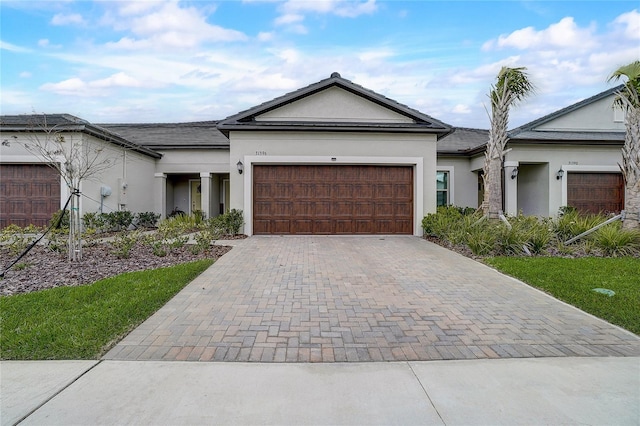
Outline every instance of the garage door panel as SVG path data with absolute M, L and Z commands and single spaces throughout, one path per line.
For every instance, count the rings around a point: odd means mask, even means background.
M 26 226 L 30 224 L 38 226 L 46 226 L 55 212 L 60 209 L 60 177 L 55 169 L 46 165 L 38 164 L 1 164 L 0 169 L 0 180 L 2 184 L 0 188 L 0 226 L 4 227 L 10 224 L 15 224 L 19 226 Z
M 374 185 L 370 183 L 357 183 L 353 185 L 353 198 L 358 199 L 372 199 L 374 192 Z
M 567 176 L 567 204 L 584 213 L 605 213 L 620 212 L 624 207 L 624 185 L 621 173 L 599 173 L 577 172 L 569 172 Z
M 332 203 L 327 201 L 319 201 L 321 202 L 316 201 L 315 203 L 314 201 L 314 210 L 315 216 L 322 216 L 331 217 Z
M 332 220 L 328 219 L 319 219 L 321 220 L 315 219 L 314 222 L 313 233 L 316 234 L 333 234 L 333 225 Z
M 369 202 L 356 201 L 354 204 L 354 217 L 370 217 L 374 215 L 374 203 L 369 201 Z
M 338 218 L 346 217 L 350 218 L 353 217 L 353 201 L 337 201 L 331 204 L 331 216 Z
M 295 219 L 291 222 L 293 222 L 293 226 L 296 231 L 296 233 L 303 234 L 312 234 L 313 232 L 313 220 L 309 219 Z
M 339 234 L 412 233 L 413 211 L 413 170 L 411 166 L 325 165 L 254 165 L 254 233 L 309 234 Z M 281 222 L 275 221 L 288 221 L 288 226 Z M 405 181 L 397 179 L 404 176 Z
M 336 219 L 335 224 L 335 233 L 338 234 L 352 234 L 353 232 L 353 223 L 352 219 L 340 220 L 342 219 Z

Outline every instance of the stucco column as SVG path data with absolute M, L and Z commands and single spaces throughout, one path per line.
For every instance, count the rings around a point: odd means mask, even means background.
M 517 177 L 519 162 L 515 161 L 504 161 L 504 171 L 505 181 L 504 185 L 505 201 L 505 214 L 515 216 L 518 214 L 517 187 L 518 178 Z
M 160 220 L 166 218 L 166 209 L 167 179 L 167 175 L 163 173 L 154 173 L 155 180 L 154 187 L 155 185 L 154 193 L 158 195 L 154 199 L 154 211 L 161 214 Z
M 211 173 L 207 172 L 200 172 L 201 186 L 201 208 L 204 213 L 206 218 L 211 218 Z

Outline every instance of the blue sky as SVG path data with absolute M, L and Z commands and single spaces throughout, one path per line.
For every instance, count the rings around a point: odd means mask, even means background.
M 343 77 L 450 124 L 467 127 L 488 128 L 487 94 L 501 66 L 526 66 L 537 89 L 536 94 L 512 112 L 511 128 L 613 87 L 605 80 L 614 69 L 640 58 L 640 7 L 637 1 L 410 1 L 342 0 L 288 1 L 255 0 L 251 1 L 101 1 L 1 1 L 0 61 L 1 65 L 0 108 L 2 114 L 67 112 L 95 123 L 134 122 L 181 122 L 219 119 L 328 77 L 335 70 Z

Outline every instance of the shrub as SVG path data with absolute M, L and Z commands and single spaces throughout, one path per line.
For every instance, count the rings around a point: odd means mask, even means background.
M 606 221 L 608 218 L 603 215 L 595 215 L 591 214 L 587 215 L 582 215 L 576 209 L 566 208 L 553 224 L 553 230 L 560 240 L 565 241 L 578 235 Z
M 2 242 L 12 255 L 16 256 L 22 253 L 26 248 L 30 244 L 36 239 L 41 231 L 38 227 L 32 225 L 22 228 L 14 224 L 11 224 L 3 229 L 0 235 L 0 242 Z
M 233 209 L 222 215 L 225 217 L 224 221 L 226 228 L 227 234 L 233 235 L 237 235 L 240 231 L 241 228 L 244 224 L 243 214 L 242 210 Z
M 52 226 L 58 223 L 58 219 L 60 221 L 58 228 L 68 230 L 70 225 L 70 218 L 68 210 L 58 210 L 52 217 L 49 223 L 49 226 Z
M 140 212 L 135 215 L 136 226 L 143 228 L 155 228 L 159 219 L 161 215 L 154 212 Z
M 105 215 L 92 212 L 88 212 L 83 215 L 82 220 L 85 229 L 93 229 L 97 231 L 102 231 L 105 225 Z
M 135 245 L 140 235 L 138 231 L 132 231 L 118 234 L 110 243 L 113 249 L 112 253 L 119 258 L 129 258 L 131 250 Z
M 210 248 L 212 240 L 214 239 L 214 237 L 209 230 L 204 230 L 195 234 L 196 245 L 195 243 L 191 248 L 192 254 L 198 254 L 207 250 Z
M 462 209 L 454 206 L 441 206 L 437 208 L 437 213 L 429 214 L 422 220 L 422 226 L 426 235 L 434 236 L 438 238 L 445 238 L 453 231 L 458 228 L 458 225 L 461 219 L 465 216 Z
M 122 230 L 125 230 L 132 224 L 134 216 L 132 212 L 128 211 L 116 211 L 100 215 L 104 218 L 108 230 L 118 232 Z
M 595 231 L 590 239 L 598 249 L 602 250 L 603 254 L 613 257 L 629 255 L 634 255 L 640 251 L 640 231 L 623 229 L 620 222 L 616 222 L 605 226 Z

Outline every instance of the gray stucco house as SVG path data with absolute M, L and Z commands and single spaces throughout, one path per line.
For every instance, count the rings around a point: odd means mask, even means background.
M 81 143 L 99 145 L 118 159 L 116 165 L 82 186 L 81 212 L 108 210 L 154 211 L 165 216 L 175 209 L 187 212 L 201 210 L 209 217 L 234 208 L 245 212 L 245 234 L 422 234 L 421 219 L 442 204 L 477 207 L 482 198 L 481 173 L 488 130 L 456 128 L 334 74 L 328 78 L 219 121 L 149 124 L 93 124 L 65 114 L 47 115 L 47 123 L 56 122 L 56 131 Z M 561 206 L 572 205 L 588 211 L 614 211 L 622 209 L 624 194 L 619 166 L 624 135 L 623 116 L 613 108 L 614 88 L 512 130 L 504 164 L 505 212 L 553 216 Z M 0 226 L 41 221 L 60 207 L 68 191 L 46 165 L 12 141 L 32 137 L 37 130 L 30 124 L 34 116 L 1 116 L 0 178 Z M 109 197 L 100 196 L 104 186 L 114 189 Z

